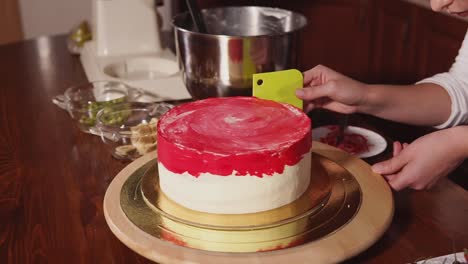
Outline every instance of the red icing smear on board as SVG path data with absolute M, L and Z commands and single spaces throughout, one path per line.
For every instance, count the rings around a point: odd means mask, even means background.
M 186 246 L 187 248 L 187 243 L 182 240 L 178 238 L 173 234 L 165 230 L 161 230 L 160 236 L 161 234 L 161 239 L 162 239 L 169 242 L 173 243 L 180 246 Z
M 283 172 L 285 165 L 291 166 L 297 164 L 311 148 L 311 121 L 301 110 L 290 105 L 249 97 L 226 97 L 224 98 L 212 98 L 181 105 L 172 109 L 163 116 L 158 123 L 158 159 L 169 171 L 180 174 L 186 172 L 194 176 L 198 176 L 202 173 L 209 173 L 224 176 L 233 174 L 234 169 L 239 176 L 248 174 L 260 177 Z
M 369 150 L 369 145 L 367 140 L 364 136 L 357 134 L 349 133 L 345 133 L 342 141 L 338 144 L 337 140 L 338 132 L 338 126 L 328 126 L 327 128 L 331 131 L 324 137 L 320 138 L 320 142 L 339 148 L 349 153 L 356 155 L 364 152 Z
M 290 243 L 283 246 L 284 245 L 279 245 L 275 247 L 267 249 L 263 249 L 256 251 L 259 252 L 264 252 L 275 251 L 277 250 L 289 248 L 297 246 L 304 244 L 306 240 L 304 238 L 300 238 L 296 240 L 291 242 Z

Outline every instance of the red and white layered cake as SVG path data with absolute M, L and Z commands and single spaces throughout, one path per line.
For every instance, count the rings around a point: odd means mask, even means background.
M 211 98 L 175 107 L 163 116 L 158 123 L 158 164 L 161 190 L 172 200 L 189 209 L 216 214 L 239 214 L 252 213 L 274 209 L 290 203 L 300 197 L 308 187 L 310 179 L 311 155 L 311 120 L 300 110 L 290 105 L 249 97 L 227 97 L 223 98 Z

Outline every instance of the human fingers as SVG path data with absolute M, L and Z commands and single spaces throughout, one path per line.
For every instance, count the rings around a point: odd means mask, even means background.
M 356 112 L 356 107 L 354 106 L 350 106 L 337 101 L 329 100 L 324 100 L 324 101 L 321 105 L 322 108 L 336 112 L 342 113 L 345 114 L 350 114 Z
M 315 104 L 312 102 L 304 102 L 304 112 L 307 113 L 311 111 L 316 108 Z
M 385 161 L 377 163 L 372 166 L 372 170 L 376 173 L 383 174 L 393 174 L 401 170 L 407 163 L 405 159 L 404 155 L 398 155 L 386 161 Z
M 313 77 L 308 77 L 304 76 L 303 86 L 306 87 L 311 87 L 323 84 L 324 81 L 319 77 L 321 76 Z
M 389 174 L 387 175 L 383 175 L 383 176 L 388 182 L 393 180 L 395 176 L 396 178 L 397 174 Z
M 335 81 L 330 81 L 320 85 L 318 85 L 310 87 L 306 87 L 301 89 L 297 89 L 296 92 L 296 96 L 301 99 L 306 100 L 314 100 L 323 97 L 330 97 L 330 96 L 335 90 L 337 86 Z
M 305 104 L 303 104 L 308 106 L 308 108 L 304 108 L 305 110 L 309 110 L 309 111 L 316 108 L 321 108 L 340 113 L 347 114 L 355 113 L 356 112 L 356 108 L 357 107 L 348 105 L 335 101 L 334 101 L 327 97 L 323 97 L 313 100 L 304 100 Z
M 399 191 L 408 188 L 419 190 L 425 189 L 432 185 L 434 180 L 433 177 L 425 177 L 429 174 L 423 172 L 416 161 L 412 161 L 412 164 L 405 163 L 403 167 L 397 172 L 385 176 L 388 180 L 389 185 L 396 191 Z M 424 178 L 420 176 L 425 175 Z M 402 156 L 400 154 L 398 157 Z
M 336 78 L 341 75 L 340 74 L 329 68 L 323 65 L 318 65 L 303 73 L 303 77 L 304 83 L 305 86 L 310 85 L 319 85 L 324 83 L 331 79 Z
M 320 77 L 322 73 L 322 70 L 321 65 L 318 65 L 304 72 L 303 73 L 303 79 L 304 85 L 309 85 L 312 81 L 316 81 L 320 80 L 319 76 Z
M 432 0 L 430 1 L 431 7 L 434 11 L 439 12 L 443 10 L 448 8 L 454 1 L 452 0 Z
M 304 111 L 307 112 L 312 110 L 316 108 L 323 108 L 323 105 L 330 99 L 324 98 L 323 97 L 315 100 L 313 100 L 307 101 L 309 100 L 304 100 Z
M 391 188 L 396 191 L 399 191 L 403 189 L 409 185 L 406 182 L 402 181 L 402 178 L 399 171 L 398 173 L 383 175 L 383 177 L 384 177 Z
M 394 141 L 396 142 L 393 142 L 393 156 L 397 156 L 401 151 L 403 148 L 402 144 L 398 141 Z
M 437 181 L 437 178 L 429 177 L 421 177 L 421 170 L 417 169 L 417 166 L 411 166 L 407 165 L 399 172 L 392 176 L 388 175 L 384 176 L 389 178 L 388 184 L 396 191 L 402 190 L 406 188 L 410 188 L 415 190 L 419 190 L 428 189 L 435 185 Z
M 393 190 L 398 191 L 402 190 L 404 189 L 410 185 L 407 179 L 408 178 L 401 174 L 403 174 L 403 172 L 399 172 L 399 173 L 392 175 L 388 181 L 388 183 Z

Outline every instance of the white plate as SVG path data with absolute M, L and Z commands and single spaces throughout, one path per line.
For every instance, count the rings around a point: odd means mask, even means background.
M 366 158 L 374 156 L 379 154 L 383 152 L 387 147 L 387 143 L 385 139 L 380 135 L 370 130 L 364 128 L 352 126 L 348 126 L 345 131 L 345 133 L 356 134 L 362 135 L 367 139 L 368 145 L 368 151 L 357 154 L 358 157 L 362 158 Z M 315 141 L 319 141 L 329 133 L 332 131 L 331 126 L 321 126 L 323 127 L 314 128 L 312 131 L 312 139 Z
M 464 252 L 462 251 L 463 252 L 456 253 L 456 259 L 455 258 L 455 254 L 451 254 L 443 256 L 425 260 L 419 261 L 416 263 L 421 264 L 441 264 L 445 263 L 446 264 L 450 264 L 454 262 L 457 259 L 460 263 L 466 263 L 468 262 L 464 262 Z

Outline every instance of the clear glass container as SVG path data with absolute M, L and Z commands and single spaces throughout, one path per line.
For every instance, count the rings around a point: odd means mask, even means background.
M 127 103 L 123 103 L 110 107 L 106 107 L 99 111 L 96 117 L 96 125 L 92 130 L 93 133 L 99 135 L 113 156 L 118 159 L 129 160 L 133 160 L 156 149 L 157 145 L 157 122 L 161 116 L 173 107 L 173 105 L 162 103 L 152 103 L 131 102 Z
M 96 118 L 97 114 L 101 109 L 125 102 L 130 102 L 135 100 L 142 95 L 142 92 L 123 83 L 115 81 L 98 81 L 94 82 L 89 82 L 74 86 L 67 89 L 64 94 L 56 96 L 52 101 L 61 108 L 67 111 L 80 130 L 87 133 L 91 133 L 91 129 L 96 123 Z

